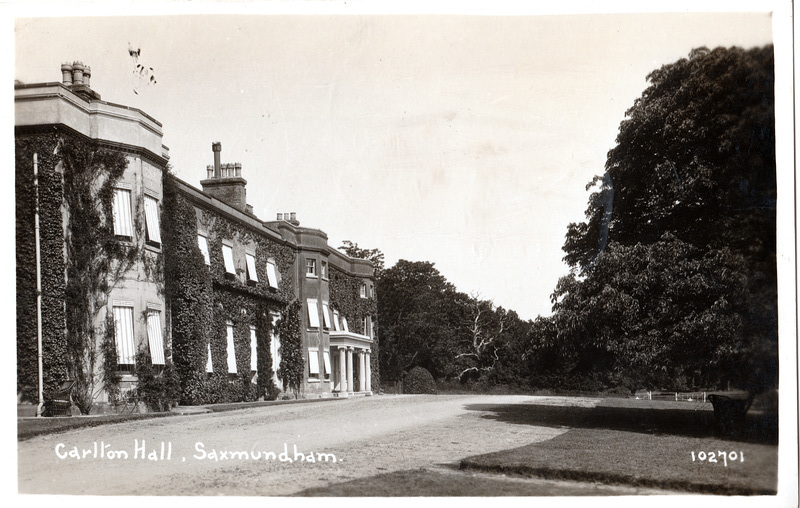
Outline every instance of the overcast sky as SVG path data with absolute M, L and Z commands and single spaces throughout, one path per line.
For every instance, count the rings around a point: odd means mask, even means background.
M 602 169 L 626 110 L 645 88 L 648 72 L 687 55 L 693 47 L 740 46 L 747 48 L 772 43 L 771 15 L 753 12 L 744 14 L 713 13 L 539 16 L 326 16 L 226 15 L 139 17 L 17 18 L 15 25 L 15 78 L 27 83 L 60 81 L 60 63 L 80 60 L 92 68 L 91 87 L 108 101 L 140 108 L 162 123 L 174 173 L 197 188 L 213 160 L 211 142 L 222 142 L 222 162 L 242 162 L 248 201 L 261 219 L 272 220 L 277 212 L 297 212 L 301 225 L 324 230 L 334 248 L 347 239 L 384 252 L 388 268 L 399 259 L 430 261 L 461 291 L 479 293 L 527 319 L 550 314 L 549 297 L 559 277 L 567 273 L 561 248 L 568 223 L 582 220 L 588 197 L 585 186 Z M 139 63 L 152 68 L 156 83 L 136 79 L 129 46 L 141 50 Z

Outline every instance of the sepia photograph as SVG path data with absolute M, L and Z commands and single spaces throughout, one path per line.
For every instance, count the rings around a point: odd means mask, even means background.
M 14 322 L 17 413 L 9 493 L 22 503 L 157 496 L 159 504 L 177 496 L 265 498 L 423 498 L 424 503 L 500 496 L 527 507 L 532 502 L 631 503 L 798 506 L 797 333 L 792 1 L 655 3 L 644 8 L 627 2 L 569 3 L 557 9 L 486 2 L 408 4 L 371 2 L 160 2 L 112 7 L 111 2 L 7 5 L 6 82 L 14 84 L 5 153 L 14 159 L 14 186 L 7 186 L 8 265 L 9 322 Z

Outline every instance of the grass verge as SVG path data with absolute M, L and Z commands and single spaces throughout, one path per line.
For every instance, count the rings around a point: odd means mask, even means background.
M 570 427 L 569 431 L 551 440 L 503 451 L 466 458 L 461 461 L 461 468 L 549 479 L 596 482 L 721 495 L 771 495 L 777 493 L 777 446 L 775 442 L 778 430 L 762 419 L 754 419 L 740 439 L 722 438 L 715 436 L 708 422 L 714 415 L 707 407 L 656 401 L 633 401 L 621 399 L 607 399 L 597 408 L 544 407 L 532 403 L 498 408 L 487 417 L 518 424 Z M 701 452 L 727 453 L 734 452 L 745 460 L 711 462 L 698 460 Z

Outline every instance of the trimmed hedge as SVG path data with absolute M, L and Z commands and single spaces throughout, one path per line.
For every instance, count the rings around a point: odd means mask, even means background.
M 403 382 L 403 393 L 408 394 L 436 394 L 436 384 L 433 377 L 429 371 L 422 367 L 416 366 L 404 375 Z

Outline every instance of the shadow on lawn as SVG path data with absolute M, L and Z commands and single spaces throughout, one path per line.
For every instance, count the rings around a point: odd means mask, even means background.
M 568 407 L 525 403 L 506 405 L 484 404 L 472 404 L 464 406 L 467 410 L 490 412 L 484 418 L 516 424 L 556 427 L 601 428 L 650 434 L 665 434 L 692 437 L 715 437 L 719 439 L 765 444 L 778 444 L 777 415 L 761 413 L 748 414 L 745 425 L 736 434 L 721 436 L 715 433 L 713 412 L 701 409 L 665 409 L 597 406 L 593 408 L 579 407 Z

